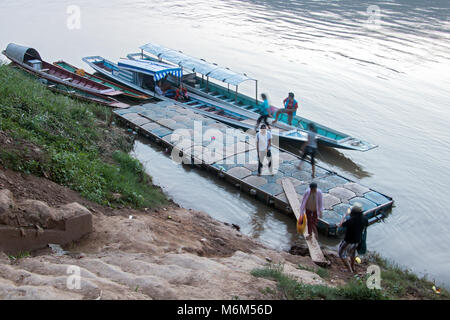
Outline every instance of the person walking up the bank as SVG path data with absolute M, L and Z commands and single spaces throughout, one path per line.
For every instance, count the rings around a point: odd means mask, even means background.
M 314 125 L 315 124 L 309 123 L 308 141 L 302 146 L 301 150 L 303 154 L 298 169 L 301 170 L 302 168 L 303 161 L 305 160 L 306 156 L 310 155 L 311 159 L 312 171 L 312 178 L 315 178 L 315 157 L 317 149 L 317 136 L 316 129 Z
M 260 124 L 263 120 L 267 126 L 270 130 L 270 126 L 268 122 L 268 117 L 272 117 L 271 112 L 271 110 L 268 99 L 266 94 L 261 94 L 261 97 L 263 100 L 259 107 L 261 109 L 259 110 L 260 116 L 257 120 L 256 127 L 255 125 L 255 130 L 257 133 Z
M 317 226 L 319 216 L 322 219 L 323 205 L 323 198 L 322 191 L 318 188 L 316 183 L 312 182 L 309 188 L 304 195 L 302 200 L 301 209 L 301 214 L 306 213 L 307 219 L 308 235 L 305 239 L 310 240 L 313 232 L 314 232 L 317 239 L 318 235 Z
M 355 203 L 350 211 L 350 218 L 346 220 L 349 214 L 347 213 L 343 218 L 338 226 L 346 228 L 344 238 L 339 246 L 339 256 L 343 262 L 347 267 L 352 274 L 355 270 L 354 266 L 356 252 L 357 248 L 361 241 L 363 232 L 368 226 L 368 221 L 367 217 L 363 213 L 363 208 L 361 204 Z
M 258 175 L 261 175 L 264 159 L 267 158 L 268 160 L 268 166 L 272 175 L 272 164 L 271 145 L 272 135 L 270 131 L 268 131 L 265 124 L 261 124 L 261 129 L 256 135 L 257 144 L 256 142 L 258 158 Z

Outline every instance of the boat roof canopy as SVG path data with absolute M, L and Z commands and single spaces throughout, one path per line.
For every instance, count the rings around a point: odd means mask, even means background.
M 237 86 L 242 82 L 250 80 L 255 80 L 244 74 L 235 73 L 227 68 L 222 68 L 215 64 L 204 61 L 206 60 L 191 57 L 181 52 L 158 45 L 159 44 L 150 43 L 140 47 L 140 49 L 153 55 L 170 62 L 178 65 L 183 68 L 185 68 L 204 75 L 229 84 Z
M 26 62 L 33 59 L 42 60 L 39 54 L 36 50 L 32 48 L 19 45 L 12 43 L 10 43 L 7 47 L 5 51 L 6 56 L 10 57 L 22 63 Z
M 119 68 L 131 71 L 147 74 L 153 76 L 154 80 L 158 81 L 164 78 L 165 76 L 170 74 L 181 79 L 182 75 L 182 68 L 176 67 L 171 66 L 167 64 L 152 61 L 144 60 L 133 60 L 121 58 L 118 63 Z

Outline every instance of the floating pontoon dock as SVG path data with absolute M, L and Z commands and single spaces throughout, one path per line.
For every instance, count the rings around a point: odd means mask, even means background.
M 337 236 L 340 232 L 336 226 L 353 203 L 358 202 L 363 205 L 364 213 L 369 219 L 370 223 L 374 223 L 389 212 L 393 204 L 392 198 L 350 180 L 336 173 L 316 165 L 316 179 L 311 178 L 311 166 L 309 162 L 305 162 L 301 171 L 296 167 L 300 161 L 300 157 L 276 147 L 272 147 L 273 159 L 279 159 L 278 163 L 274 163 L 275 175 L 264 175 L 269 171 L 265 168 L 261 177 L 257 173 L 257 161 L 256 140 L 254 136 L 197 113 L 175 102 L 167 101 L 156 102 L 113 111 L 117 118 L 138 133 L 166 147 L 184 163 L 191 163 L 196 166 L 201 167 L 223 178 L 241 190 L 254 196 L 268 205 L 276 208 L 295 219 L 282 186 L 282 180 L 287 177 L 291 180 L 300 201 L 312 180 L 316 182 L 323 193 L 323 218 L 319 220 L 318 230 L 328 236 Z M 217 150 L 217 137 L 222 136 L 223 142 Z M 201 134 L 196 136 L 194 132 L 201 124 Z M 217 134 L 204 134 L 210 131 Z

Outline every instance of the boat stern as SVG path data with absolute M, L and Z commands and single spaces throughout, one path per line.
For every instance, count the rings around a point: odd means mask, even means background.
M 356 138 L 350 137 L 343 140 L 339 141 L 339 144 L 342 148 L 351 150 L 355 150 L 365 152 L 373 149 L 378 147 L 378 145 L 372 144 L 368 142 Z

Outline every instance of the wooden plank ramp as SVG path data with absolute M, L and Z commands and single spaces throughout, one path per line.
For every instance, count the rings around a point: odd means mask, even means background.
M 313 262 L 320 266 L 327 266 L 331 264 L 325 257 L 320 248 L 320 246 L 316 238 L 314 232 L 312 235 L 310 240 L 307 240 L 308 232 L 306 227 L 304 235 L 309 251 L 311 258 Z M 287 198 L 290 205 L 296 217 L 297 222 L 301 214 L 301 205 L 293 184 L 287 177 L 282 180 L 282 185 Z

